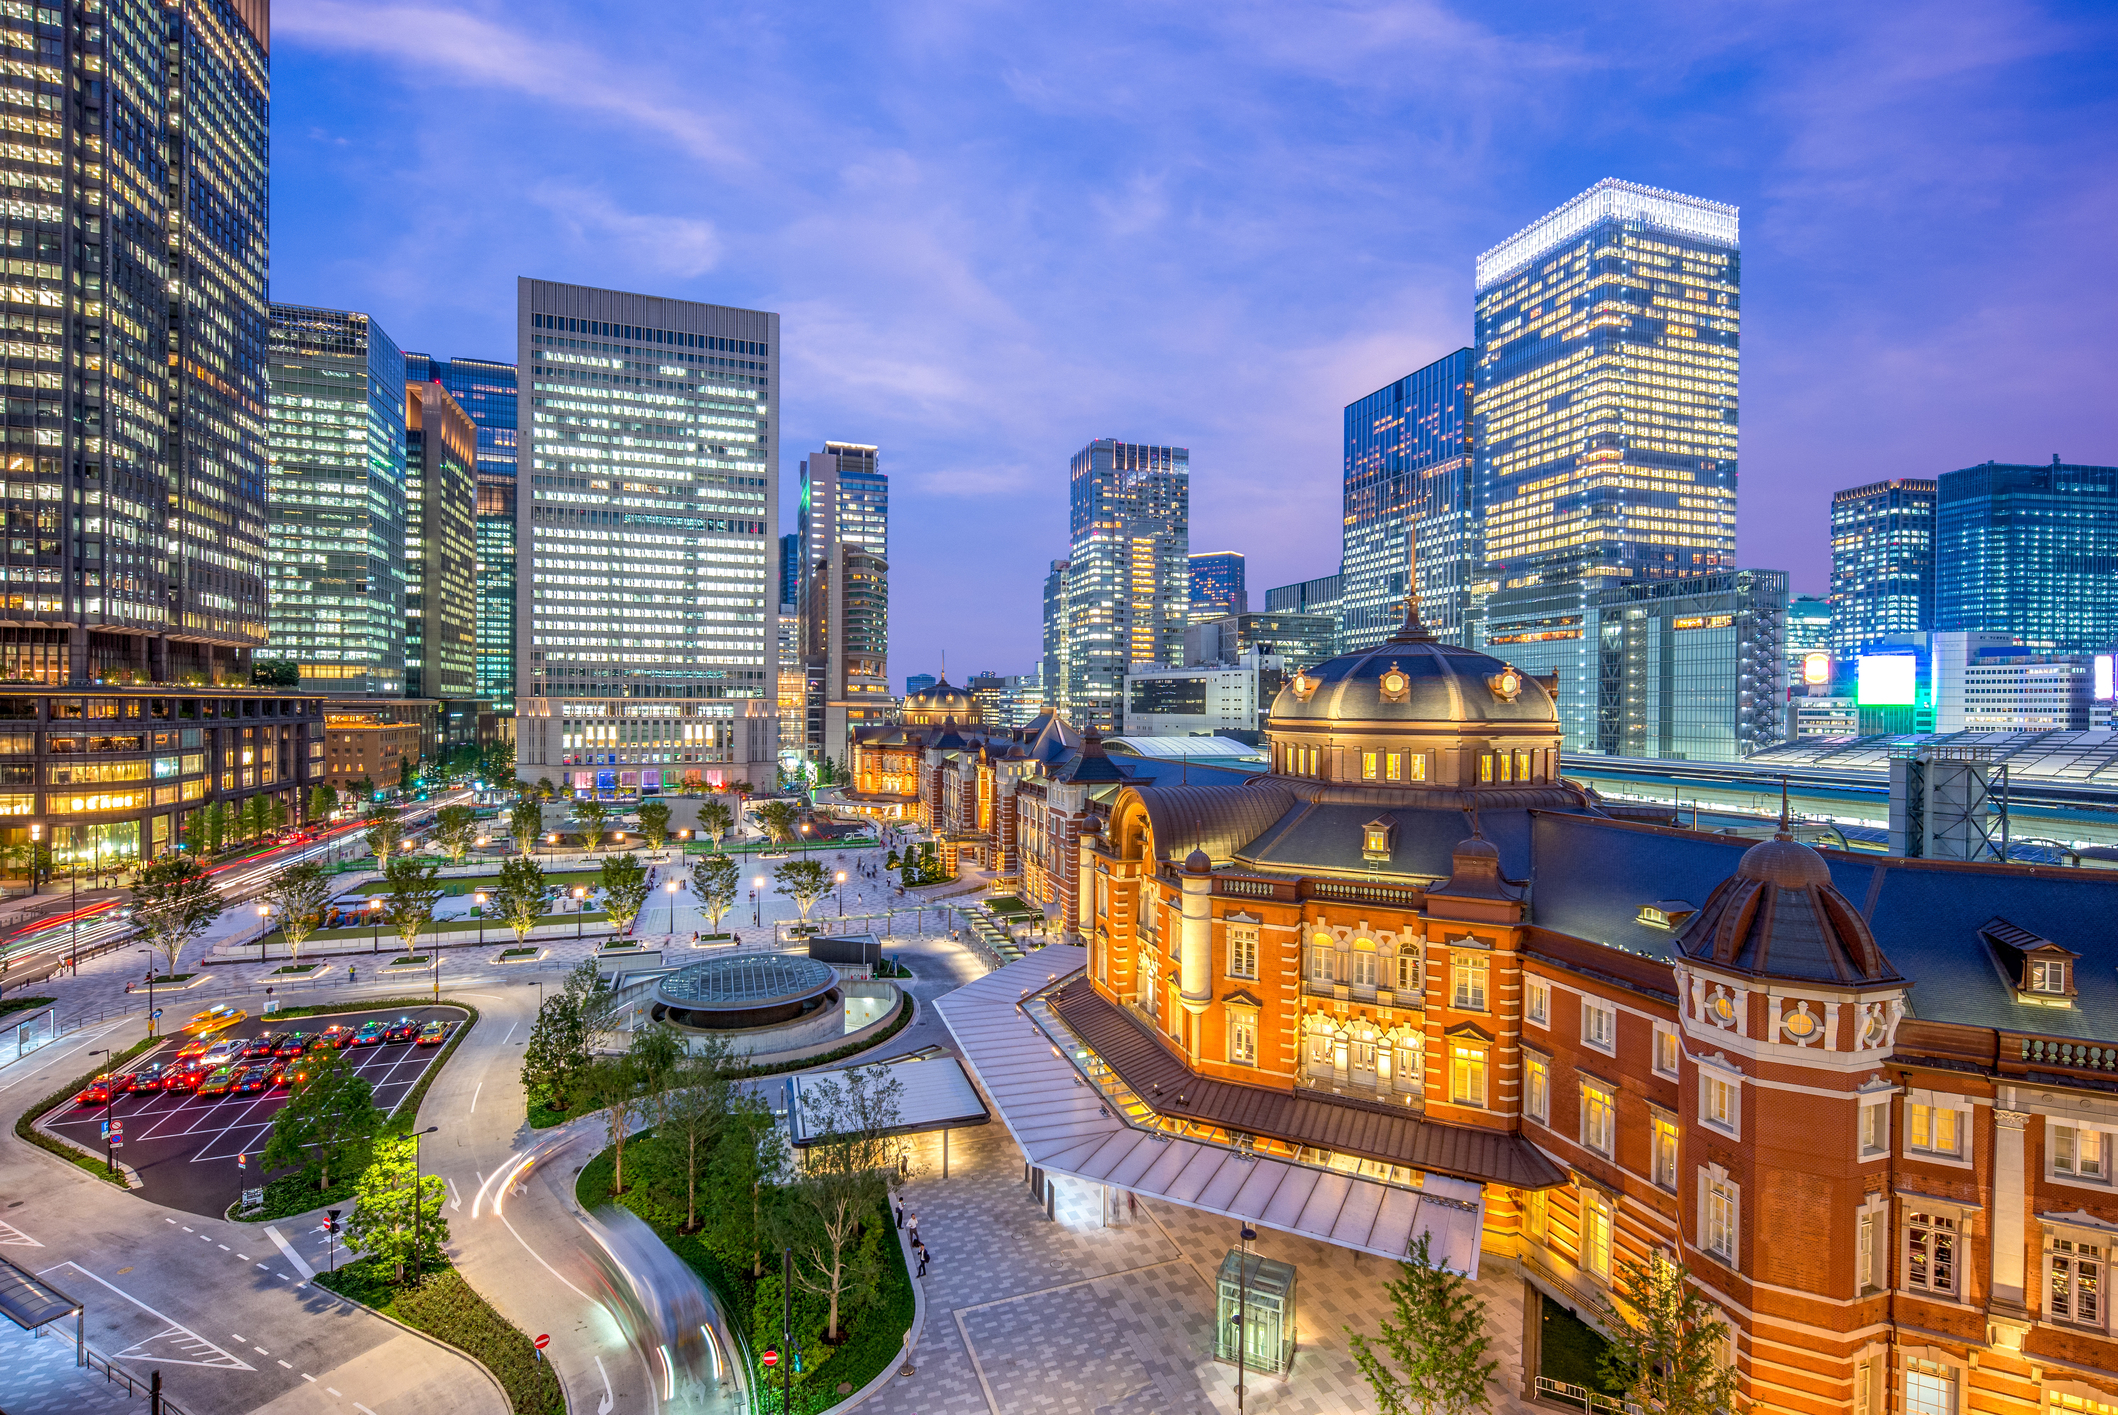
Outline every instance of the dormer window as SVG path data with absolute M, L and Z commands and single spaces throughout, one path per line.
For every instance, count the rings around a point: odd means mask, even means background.
M 1997 917 L 1980 927 L 1979 934 L 1987 945 L 1992 963 L 2011 987 L 2019 1004 L 2071 1007 L 2077 992 L 2075 970 L 2079 955 L 2046 938 Z
M 2031 959 L 2028 965 L 2027 988 L 2033 992 L 2063 997 L 2068 993 L 2069 963 L 2066 959 Z
M 1371 862 L 1387 862 L 1394 852 L 1396 824 L 1394 817 L 1386 815 L 1366 823 L 1362 828 L 1362 852 L 1364 860 Z

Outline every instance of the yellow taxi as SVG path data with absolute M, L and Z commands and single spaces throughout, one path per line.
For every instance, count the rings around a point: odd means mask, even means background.
M 216 1004 L 192 1017 L 182 1030 L 184 1034 L 195 1036 L 210 1036 L 241 1023 L 248 1018 L 248 1012 L 229 1004 Z

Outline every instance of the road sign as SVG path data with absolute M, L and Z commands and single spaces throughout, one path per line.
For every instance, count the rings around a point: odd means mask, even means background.
M 246 1152 L 239 1152 L 238 1159 L 238 1165 L 239 1169 L 247 1169 L 247 1156 Z
M 161 1018 L 163 1014 L 163 1009 L 157 1008 L 151 1012 L 151 1017 L 155 1019 Z
M 777 1350 L 767 1349 L 760 1358 L 763 1365 L 768 1368 L 774 1367 L 778 1360 Z
M 537 1349 L 541 1350 L 547 1347 L 551 1339 L 549 1334 L 540 1334 L 534 1340 L 534 1344 Z

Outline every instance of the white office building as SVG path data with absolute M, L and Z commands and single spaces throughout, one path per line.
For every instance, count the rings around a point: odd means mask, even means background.
M 1236 731 L 1255 732 L 1285 676 L 1284 659 L 1252 650 L 1235 666 L 1183 667 L 1137 664 L 1124 676 L 1124 723 L 1126 735 L 1141 737 L 1186 736 Z

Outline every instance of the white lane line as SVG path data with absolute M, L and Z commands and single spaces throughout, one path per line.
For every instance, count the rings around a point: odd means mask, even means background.
M 291 1370 L 293 1369 L 290 1363 L 282 1359 L 276 1362 L 284 1368 Z
M 261 1270 L 269 1270 L 266 1264 L 261 1262 L 254 1265 Z
M 376 1415 L 376 1413 L 358 1402 L 353 1402 L 354 1409 L 362 1413 L 362 1415 Z
M 501 1045 L 507 1045 L 512 1036 L 513 1031 L 519 1026 L 519 1018 L 512 1022 L 508 1032 L 503 1038 Z
M 267 1226 L 263 1231 L 272 1240 L 292 1266 L 300 1273 L 305 1281 L 315 1277 L 314 1270 L 302 1258 L 279 1230 L 273 1226 Z
M 232 1337 L 239 1342 L 247 1342 L 248 1339 L 241 1334 L 231 1333 Z
M 71 1260 L 58 1266 L 70 1268 L 166 1324 L 162 1330 L 115 1354 L 115 1359 L 157 1361 L 164 1363 L 249 1371 L 255 1368 L 125 1291 Z M 166 1346 L 151 1352 L 148 1347 L 167 1342 Z M 170 1346 L 181 1354 L 169 1355 Z M 56 1267 L 44 1272 L 57 1271 Z
M 257 1351 L 259 1355 L 265 1355 L 269 1356 L 269 1351 L 268 1351 L 260 1346 L 253 1346 L 253 1349 Z
M 482 1081 L 474 1087 L 474 1093 L 470 1103 L 469 1113 L 474 1114 L 479 1093 L 482 1091 Z
M 605 1384 L 605 1392 L 598 1406 L 597 1415 L 609 1415 L 614 1408 L 615 1399 L 610 1380 L 598 1354 L 594 1359 L 597 1369 Z
M 223 1244 L 218 1245 L 221 1251 L 232 1251 L 229 1245 Z
M 460 1198 L 460 1192 L 452 1176 L 448 1176 L 447 1182 L 451 1195 L 450 1209 L 460 1209 L 461 1205 Z
M 236 1255 L 240 1260 L 247 1261 L 251 1261 L 249 1255 L 237 1253 Z
M 304 1380 L 307 1381 L 314 1382 L 316 1378 L 306 1373 L 301 1373 Z
M 336 1389 L 327 1386 L 326 1389 L 328 1393 L 335 1397 L 343 1398 L 341 1392 Z

